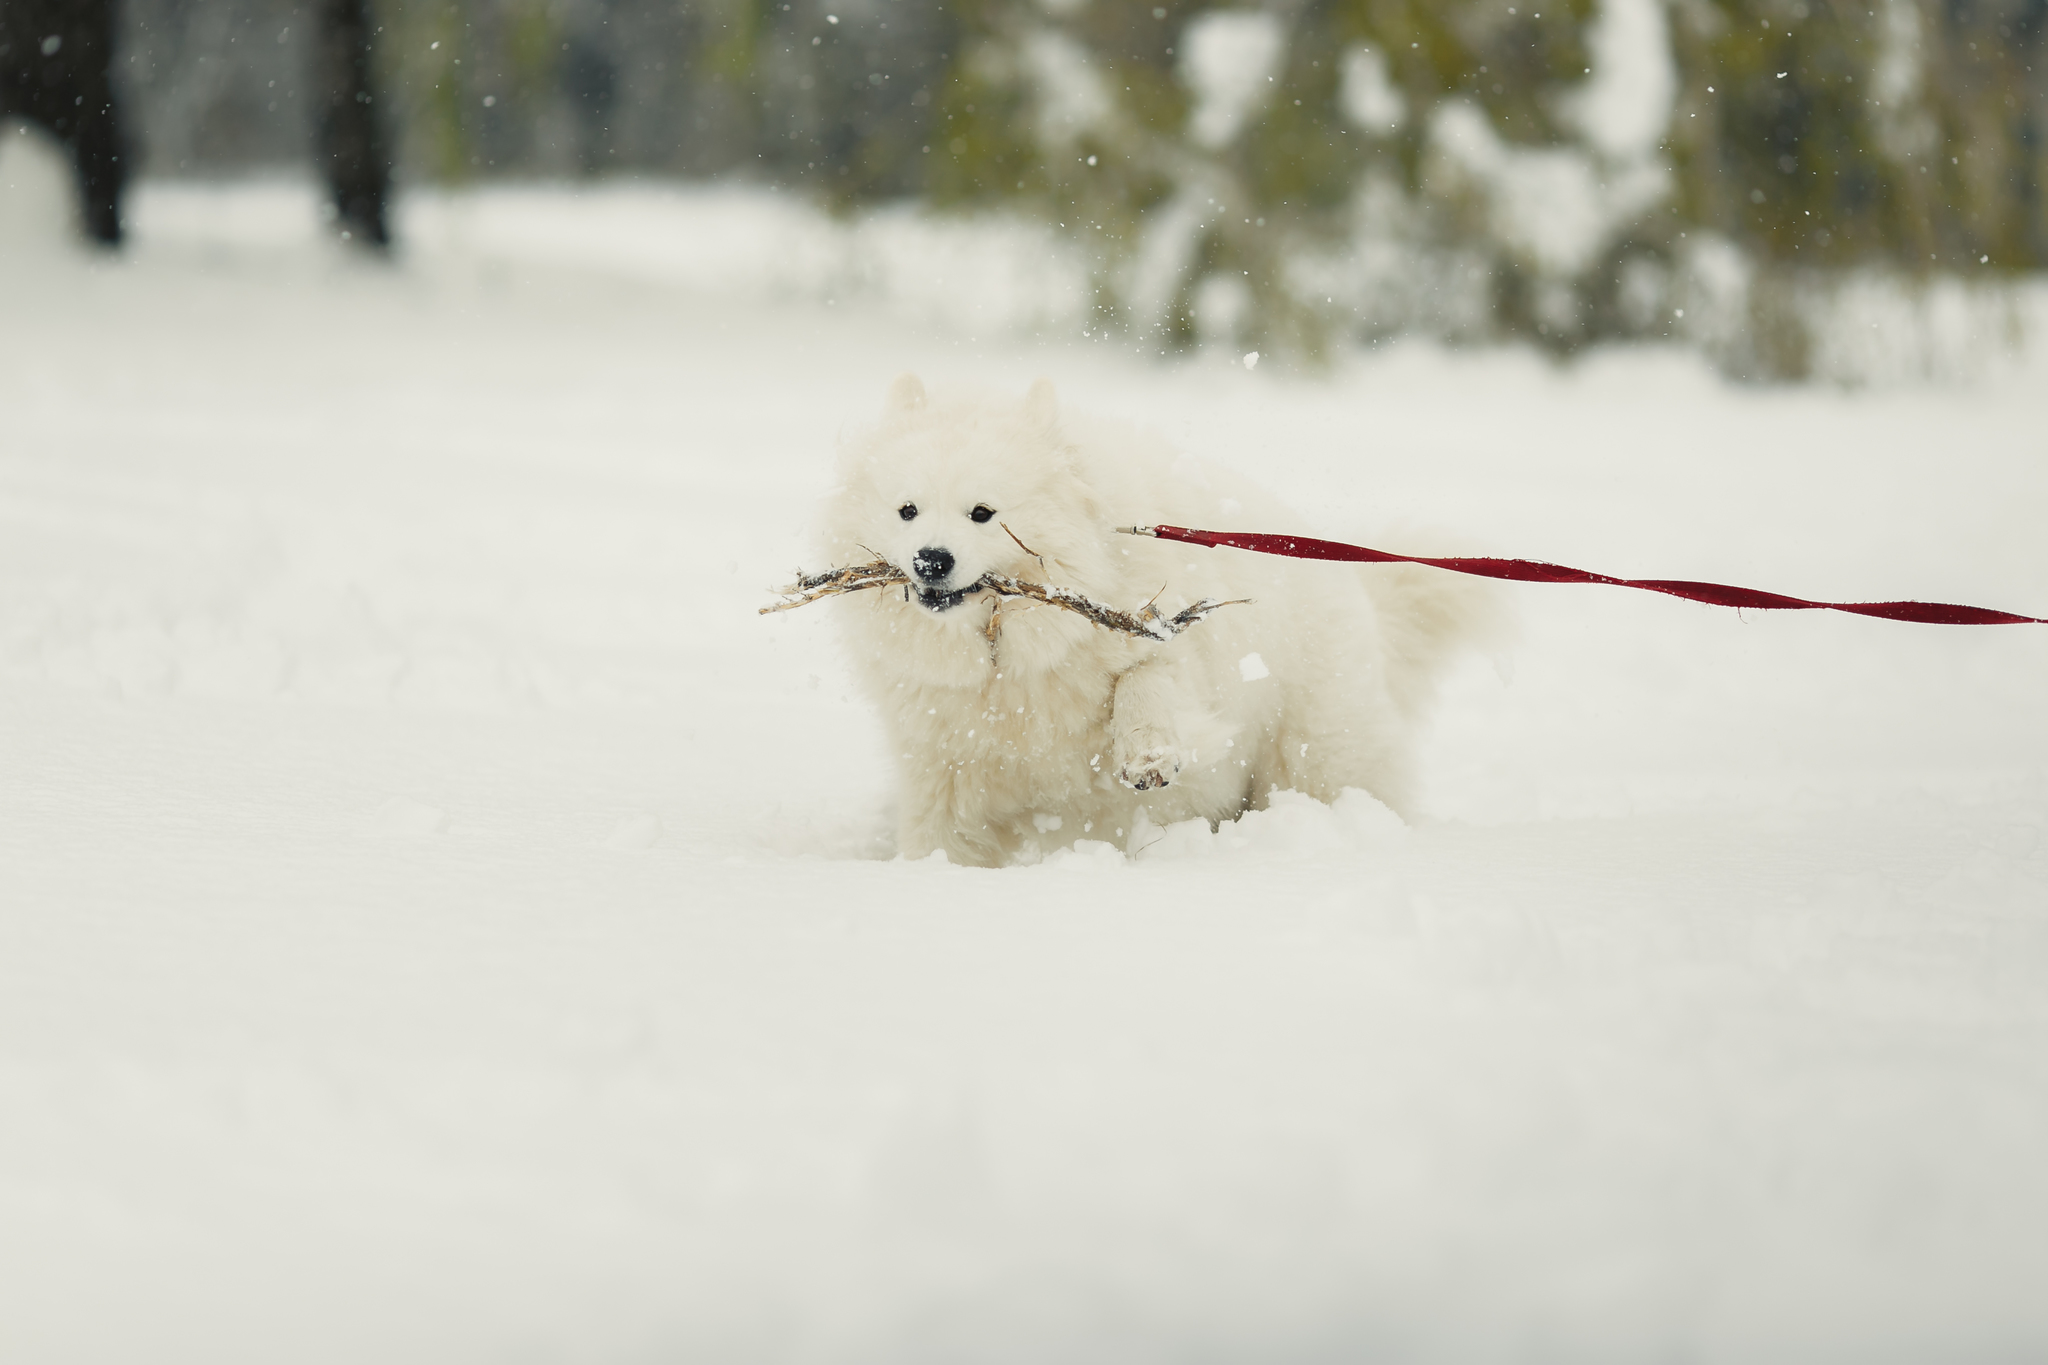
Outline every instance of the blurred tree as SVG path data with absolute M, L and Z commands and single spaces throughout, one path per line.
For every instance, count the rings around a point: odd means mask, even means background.
M 490 31 L 471 19 L 478 7 L 461 0 L 408 0 L 386 5 L 387 55 L 383 64 L 404 129 L 403 145 L 413 172 L 447 185 L 465 181 L 484 168 L 476 140 L 481 95 L 473 87 L 486 67 Z
M 1454 244 L 1493 282 L 1503 323 L 1538 331 L 1522 280 L 1522 254 L 1496 238 L 1469 185 L 1432 156 L 1442 108 L 1455 104 L 1477 112 L 1483 135 L 1513 146 L 1551 147 L 1570 139 L 1559 97 L 1586 68 L 1582 31 L 1591 0 L 1561 0 L 1525 14 L 1494 0 L 1328 0 L 1256 10 L 1181 0 L 1155 5 L 1123 0 L 1046 7 L 962 0 L 963 45 L 941 93 L 932 194 L 937 203 L 1030 202 L 1093 246 L 1102 312 L 1179 345 L 1211 331 L 1245 344 L 1313 349 L 1355 312 L 1297 267 L 1305 256 L 1326 255 L 1356 235 L 1364 216 L 1399 222 L 1407 245 L 1424 255 Z M 1457 313 L 1457 305 L 1418 297 L 1381 325 L 1421 322 L 1417 312 Z
M 1892 0 L 1875 7 L 1768 0 L 1687 0 L 1678 30 L 1690 104 L 1700 115 L 1674 143 L 1687 218 L 1728 234 L 1769 261 L 1789 263 L 1881 263 L 1910 268 L 1976 264 L 1984 256 L 2005 267 L 2039 265 L 2044 256 L 2042 106 L 2048 80 L 2038 75 L 2048 0 Z
M 341 232 L 377 249 L 389 245 L 386 206 L 389 184 L 389 164 L 381 134 L 372 65 L 372 27 L 365 0 L 316 0 L 313 85 L 317 101 L 315 123 L 315 158 L 322 167 Z
M 122 237 L 121 198 L 128 171 L 120 105 L 111 84 L 115 26 L 112 0 L 0 0 L 0 113 L 20 115 L 44 126 L 63 143 L 73 160 L 78 189 L 81 226 L 90 238 L 108 246 L 118 245 Z
M 388 98 L 350 146 L 389 131 L 400 170 L 422 180 L 643 170 L 693 175 L 746 174 L 810 187 L 835 208 L 913 197 L 943 209 L 1036 213 L 1082 244 L 1093 271 L 1098 318 L 1164 350 L 1205 340 L 1312 353 L 1330 338 L 1420 331 L 1452 338 L 1522 337 L 1560 353 L 1611 338 L 1689 336 L 1745 374 L 1799 374 L 1811 364 L 1812 324 L 1842 281 L 2037 270 L 2048 256 L 2046 0 L 930 0 L 128 0 L 161 60 L 130 74 L 153 142 L 179 170 L 302 156 L 303 127 L 349 110 L 329 95 L 371 68 L 322 57 L 306 120 L 278 63 L 300 40 L 302 10 L 370 5 Z M 1662 88 L 1623 120 L 1613 95 Z
M 925 193 L 928 183 L 926 165 L 936 92 L 957 54 L 958 20 L 944 0 L 742 0 L 751 10 L 756 57 L 749 87 L 763 115 L 757 163 L 790 179 L 815 185 L 837 206 Z M 740 64 L 727 58 L 720 69 L 733 73 Z
M 1923 278 L 1934 272 L 2037 269 L 2048 261 L 2048 218 L 2043 215 L 2044 97 L 2048 92 L 2042 45 L 2048 0 L 1882 0 L 1870 5 L 1787 0 L 1681 0 L 1674 35 L 1686 87 L 1671 149 L 1680 180 L 1676 208 L 1682 220 L 1726 237 L 1752 262 L 1750 358 L 1763 373 L 1798 375 L 1809 369 L 1813 298 L 1846 269 L 1880 270 Z

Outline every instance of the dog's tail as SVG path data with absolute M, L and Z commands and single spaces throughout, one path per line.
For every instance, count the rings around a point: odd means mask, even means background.
M 1416 564 L 1369 564 L 1359 566 L 1360 575 L 1376 608 L 1387 656 L 1387 685 L 1394 704 L 1413 721 L 1426 715 L 1442 677 L 1458 657 L 1468 651 L 1493 654 L 1502 664 L 1514 632 L 1505 594 L 1495 583 Z

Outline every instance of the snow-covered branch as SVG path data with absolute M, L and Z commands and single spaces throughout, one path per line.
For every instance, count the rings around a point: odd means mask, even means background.
M 1001 598 L 1022 598 L 1074 612 L 1104 628 L 1146 639 L 1167 641 L 1224 606 L 1248 603 L 1250 599 L 1223 601 L 1205 598 L 1171 615 L 1162 614 L 1151 601 L 1134 612 L 1121 611 L 1072 590 L 1020 580 L 991 572 L 983 575 L 969 591 L 993 594 Z M 760 609 L 760 615 L 783 611 L 833 596 L 871 589 L 910 584 L 907 576 L 885 560 L 798 577 L 796 582 L 776 590 L 786 600 Z

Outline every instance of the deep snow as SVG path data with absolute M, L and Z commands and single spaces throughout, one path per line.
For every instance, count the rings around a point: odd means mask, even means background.
M 886 775 L 872 722 L 848 695 L 826 604 L 767 619 L 754 612 L 800 562 L 838 428 L 870 414 L 896 371 L 1017 388 L 1044 372 L 1072 405 L 1126 414 L 1259 476 L 1339 533 L 1554 559 L 1611 573 L 1712 578 L 1818 597 L 1928 597 L 2048 612 L 2046 374 L 2031 360 L 1971 387 L 1857 393 L 1728 389 L 1680 354 L 1615 353 L 1563 371 L 1527 356 L 1396 349 L 1307 377 L 1214 356 L 1160 367 L 1093 340 L 1009 276 L 918 286 L 975 251 L 913 222 L 835 228 L 767 200 L 707 194 L 634 229 L 630 201 L 537 191 L 413 203 L 413 252 L 385 270 L 320 245 L 303 190 L 145 188 L 131 257 L 100 263 L 14 238 L 0 269 L 0 1360 L 120 1362 L 1491 1360 L 2007 1360 L 2048 1353 L 2048 628 L 1938 629 L 1823 616 L 1745 616 L 1601 588 L 1511 588 L 1524 636 L 1507 667 L 1476 660 L 1450 688 L 1428 748 L 1429 816 L 1406 829 L 1363 796 L 1326 809 L 1296 798 L 1220 832 L 1160 831 L 1135 859 L 1101 848 L 999 873 L 889 860 Z M 911 283 L 779 270 L 773 234 L 732 231 L 750 212 L 843 253 L 862 231 Z M 707 275 L 682 245 L 614 254 L 698 222 L 735 264 Z

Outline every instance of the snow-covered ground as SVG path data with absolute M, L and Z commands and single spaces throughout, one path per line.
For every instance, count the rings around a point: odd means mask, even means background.
M 616 196 L 584 219 L 567 192 L 413 205 L 414 250 L 387 270 L 326 248 L 303 190 L 145 188 L 131 255 L 98 263 L 16 234 L 0 248 L 0 1360 L 42 1362 L 323 1362 L 1992 1361 L 2048 1352 L 2048 628 L 1936 629 L 1813 614 L 1758 618 L 1603 588 L 1512 588 L 1524 636 L 1508 665 L 1476 661 L 1451 686 L 1429 746 L 1429 815 L 1405 830 L 1368 800 L 1290 801 L 1221 831 L 1156 830 L 1135 857 L 1103 849 L 997 873 L 892 860 L 880 742 L 835 656 L 830 606 L 754 614 L 799 563 L 838 429 L 871 413 L 894 372 L 1019 388 L 1046 373 L 1072 406 L 1123 412 L 1258 475 L 1338 532 L 1548 558 L 1613 573 L 1711 578 L 1827 598 L 1931 597 L 2048 614 L 2048 370 L 2030 360 L 1975 387 L 1858 393 L 1729 389 L 1678 353 L 1611 354 L 1564 371 L 1527 356 L 1398 349 L 1301 376 L 1215 357 L 1147 365 L 1030 306 L 1027 251 L 981 278 L 960 238 L 825 224 L 728 197 L 635 226 Z M 775 277 L 773 234 L 745 214 L 838 250 L 864 230 L 911 283 L 848 293 L 825 266 Z M 607 242 L 697 230 L 739 264 L 709 272 L 675 239 L 622 263 Z M 948 298 L 946 326 L 895 302 Z

